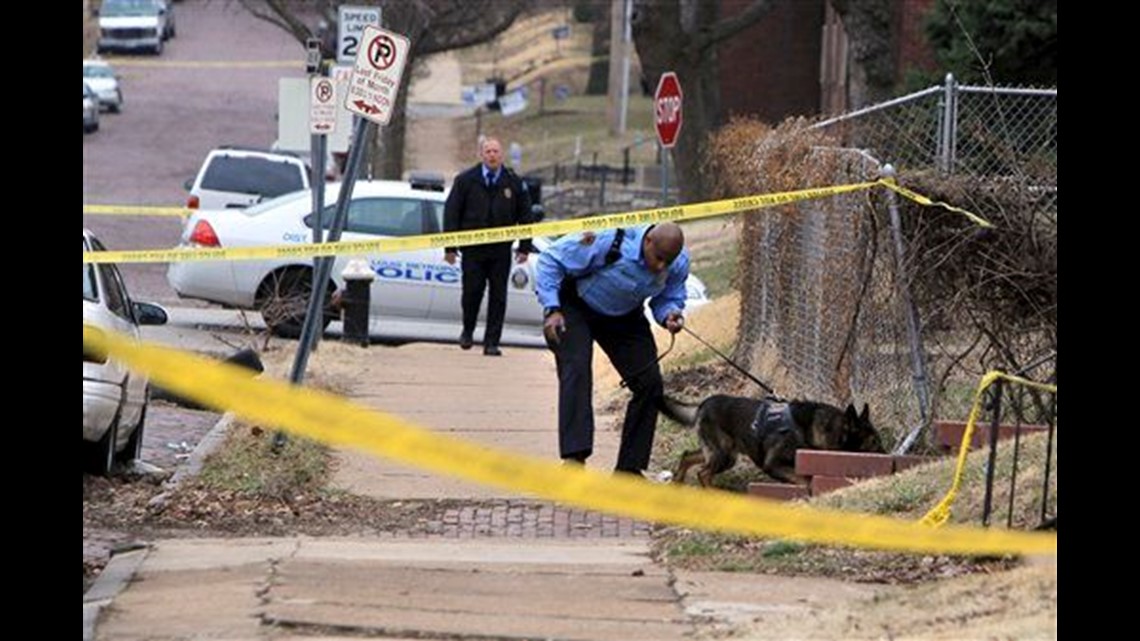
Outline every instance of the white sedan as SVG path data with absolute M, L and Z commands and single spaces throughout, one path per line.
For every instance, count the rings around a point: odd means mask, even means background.
M 370 291 L 370 329 L 373 334 L 411 340 L 456 340 L 461 330 L 461 273 L 459 265 L 447 265 L 441 247 L 395 253 L 336 257 L 328 291 L 343 291 L 345 283 L 341 275 L 350 259 L 365 258 L 375 276 Z M 282 258 L 269 260 L 203 261 L 171 262 L 166 279 L 179 296 L 209 301 L 233 308 L 259 310 L 268 326 L 278 335 L 299 336 L 311 286 L 313 266 L 312 258 Z M 312 243 L 311 192 L 299 190 L 242 210 L 200 210 L 187 218 L 180 246 L 221 248 Z M 440 185 L 415 185 L 397 181 L 356 181 L 341 241 L 361 241 L 441 232 L 446 193 Z M 511 265 L 503 340 L 509 344 L 511 335 L 522 336 L 524 344 L 541 344 L 542 311 L 534 292 L 536 257 L 533 253 L 527 263 Z M 327 183 L 322 227 L 330 228 L 341 183 Z M 707 302 L 705 288 L 694 275 L 687 282 L 690 308 Z M 533 239 L 538 252 L 550 242 L 545 238 Z M 325 318 L 326 325 L 336 312 L 329 311 Z
M 88 84 L 98 97 L 100 106 L 113 113 L 117 113 L 121 111 L 124 102 L 118 76 L 110 64 L 104 61 L 95 59 L 84 59 L 83 64 L 83 74 L 84 82 Z
M 147 378 L 130 372 L 120 363 L 85 349 L 83 364 L 83 431 L 85 470 L 100 475 L 108 474 L 116 462 L 127 462 L 140 456 L 149 391 Z M 158 305 L 132 301 L 117 268 L 110 264 L 83 264 L 83 323 L 102 331 L 114 332 L 138 339 L 140 325 L 157 325 L 167 323 L 167 312 Z M 86 228 L 83 232 L 83 252 L 104 251 L 104 246 Z

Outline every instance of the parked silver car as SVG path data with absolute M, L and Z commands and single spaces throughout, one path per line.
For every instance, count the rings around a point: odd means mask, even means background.
M 98 98 L 100 106 L 113 113 L 119 112 L 123 105 L 123 97 L 118 76 L 110 64 L 102 60 L 92 59 L 83 60 L 83 73 L 84 81 L 94 91 Z
M 84 81 L 83 88 L 83 129 L 84 133 L 91 133 L 97 131 L 99 127 L 99 102 L 97 96 L 88 84 Z
M 130 372 L 121 364 L 103 354 L 90 353 L 85 347 L 83 366 L 83 439 L 84 471 L 106 476 L 116 463 L 125 463 L 140 456 L 149 392 L 148 378 Z M 83 268 L 83 323 L 99 331 L 112 332 L 138 339 L 140 325 L 158 325 L 167 323 L 168 313 L 158 305 L 132 301 L 120 273 L 113 264 L 84 264 Z M 83 252 L 102 251 L 106 249 L 90 231 L 83 229 Z

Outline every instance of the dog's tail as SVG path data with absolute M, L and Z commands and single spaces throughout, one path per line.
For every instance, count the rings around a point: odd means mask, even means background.
M 661 412 L 670 419 L 687 426 L 692 426 L 696 423 L 696 418 L 699 405 L 682 402 L 667 395 L 663 395 L 660 407 Z

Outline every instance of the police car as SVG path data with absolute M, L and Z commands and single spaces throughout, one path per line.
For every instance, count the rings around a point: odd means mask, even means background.
M 370 331 L 374 336 L 412 340 L 456 340 L 461 330 L 461 266 L 446 264 L 442 247 L 362 256 L 337 255 L 328 287 L 330 301 L 346 286 L 341 274 L 352 259 L 365 259 L 375 277 L 370 289 Z M 283 257 L 263 260 L 205 261 L 171 262 L 166 279 L 180 297 L 204 300 L 228 307 L 260 311 L 267 326 L 280 336 L 299 336 L 313 277 L 313 258 Z M 198 210 L 185 221 L 180 247 L 230 248 L 311 243 L 314 220 L 310 190 L 289 193 L 242 210 Z M 442 180 L 356 181 L 341 241 L 366 241 L 441 232 L 446 194 Z M 511 265 L 503 343 L 541 344 L 542 311 L 534 292 L 537 255 L 532 253 L 527 263 Z M 331 228 L 341 183 L 327 183 L 321 225 L 325 230 Z M 690 308 L 708 301 L 704 286 L 694 275 L 687 283 Z M 539 253 L 549 244 L 549 239 L 534 238 L 534 246 Z M 330 304 L 326 306 L 325 326 L 338 315 Z

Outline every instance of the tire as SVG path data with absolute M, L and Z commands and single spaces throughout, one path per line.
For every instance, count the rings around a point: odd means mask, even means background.
M 108 111 L 111 113 L 120 113 L 123 102 L 121 92 L 117 92 L 117 101 L 108 105 Z
M 91 474 L 99 476 L 108 476 L 113 468 L 115 460 L 115 447 L 121 411 L 121 407 L 113 417 L 107 430 L 102 438 L 96 443 L 84 441 L 84 453 L 85 471 Z
M 164 39 L 160 37 L 158 42 L 153 48 L 153 54 L 157 56 L 162 54 L 164 47 Z
M 144 402 L 136 425 L 130 436 L 124 449 L 120 452 L 114 455 L 115 462 L 125 465 L 136 459 L 141 459 L 141 450 L 144 436 L 146 416 L 148 403 Z M 149 389 L 146 394 L 149 399 Z
M 257 306 L 267 326 L 273 334 L 287 338 L 300 338 L 312 288 L 313 273 L 311 268 L 288 268 L 271 273 L 260 286 L 257 301 Z M 332 319 L 329 310 L 334 285 L 330 282 L 326 292 L 323 319 L 321 330 L 325 330 Z

